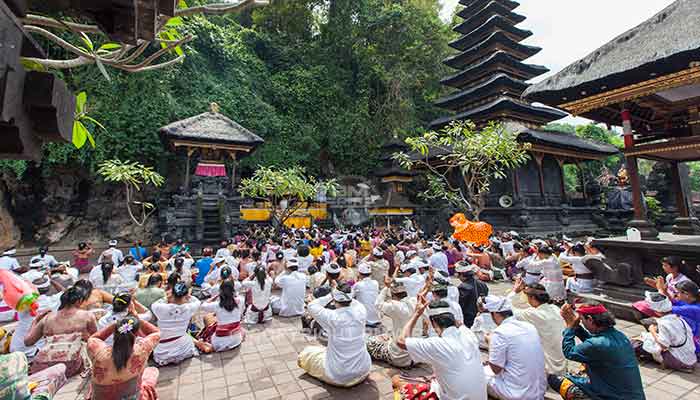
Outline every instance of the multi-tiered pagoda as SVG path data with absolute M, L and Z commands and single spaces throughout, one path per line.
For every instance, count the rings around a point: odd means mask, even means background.
M 544 131 L 540 126 L 567 116 L 562 112 L 552 108 L 530 104 L 521 98 L 523 91 L 529 87 L 528 81 L 547 72 L 547 67 L 525 63 L 527 59 L 538 53 L 542 49 L 520 43 L 533 34 L 516 26 L 526 18 L 514 12 L 520 3 L 510 0 L 459 0 L 464 8 L 457 13 L 464 20 L 453 29 L 462 36 L 448 44 L 459 52 L 445 59 L 444 63 L 458 72 L 443 79 L 440 83 L 453 89 L 449 95 L 436 101 L 438 106 L 450 110 L 452 114 L 431 122 L 432 129 L 440 129 L 455 120 L 471 120 L 481 127 L 491 120 L 508 123 L 508 128 L 518 133 L 518 141 L 530 143 L 530 159 L 528 163 L 510 173 L 507 179 L 494 181 L 486 201 L 487 208 L 481 216 L 498 229 L 510 229 L 534 234 L 569 233 L 588 233 L 598 229 L 593 216 L 598 210 L 597 194 L 590 186 L 591 177 L 582 178 L 576 193 L 567 193 L 564 182 L 563 165 L 576 164 L 588 160 L 598 160 L 617 153 L 617 148 L 563 133 Z
M 460 0 L 460 4 L 466 5 L 457 15 L 465 20 L 453 29 L 463 35 L 448 45 L 460 52 L 446 59 L 444 63 L 459 72 L 443 79 L 440 83 L 455 89 L 454 93 L 437 101 L 438 106 L 452 111 L 456 114 L 441 118 L 433 122 L 433 127 L 439 128 L 454 120 L 463 120 L 468 119 L 478 124 L 493 120 L 503 120 L 519 122 L 530 127 L 536 127 L 564 117 L 567 115 L 555 109 L 534 106 L 520 100 L 521 94 L 528 86 L 527 81 L 549 71 L 543 66 L 528 64 L 523 61 L 540 52 L 540 48 L 519 43 L 533 34 L 531 31 L 520 29 L 515 26 L 526 19 L 513 11 L 519 4 L 510 0 Z

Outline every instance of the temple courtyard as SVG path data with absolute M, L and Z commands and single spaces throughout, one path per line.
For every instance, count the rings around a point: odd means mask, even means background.
M 290 400 L 313 399 L 394 399 L 390 377 L 400 373 L 413 376 L 430 374 L 429 366 L 422 366 L 403 371 L 375 361 L 368 380 L 353 389 L 340 389 L 324 384 L 305 374 L 296 364 L 297 355 L 305 346 L 318 344 L 317 339 L 300 334 L 301 324 L 299 318 L 275 318 L 272 322 L 248 329 L 244 343 L 234 351 L 205 355 L 185 361 L 179 365 L 160 368 L 160 376 L 157 388 L 161 400 L 266 400 L 281 399 Z M 640 367 L 646 395 L 648 400 L 700 400 L 700 369 L 691 374 L 661 370 L 657 364 L 643 363 Z M 87 380 L 75 377 L 57 393 L 56 400 L 82 400 L 87 387 Z M 644 330 L 640 324 L 618 320 L 618 328 L 630 337 L 638 336 Z M 510 283 L 490 283 L 491 294 L 505 295 L 511 288 Z M 561 399 L 558 395 L 550 390 L 545 397 L 549 400 Z M 523 301 L 515 301 L 514 305 L 522 307 Z M 482 357 L 486 360 L 487 354 L 482 351 Z M 569 366 L 574 371 L 579 365 Z

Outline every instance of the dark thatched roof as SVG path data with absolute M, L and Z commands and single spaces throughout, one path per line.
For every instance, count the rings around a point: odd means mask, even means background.
M 524 92 L 524 96 L 531 100 L 551 105 L 558 105 L 594 95 L 683 70 L 689 68 L 689 63 L 700 61 L 700 0 L 678 0 L 650 19 L 614 39 L 586 57 L 570 65 L 555 75 L 531 87 Z
M 466 19 L 452 29 L 455 31 L 463 34 L 467 34 L 480 26 L 490 18 L 495 15 L 500 15 L 513 25 L 523 22 L 526 18 L 521 15 L 511 11 L 508 7 L 496 1 L 492 1 L 472 14 L 465 15 L 463 14 L 459 15 Z
M 482 25 L 471 32 L 455 40 L 448 43 L 449 46 L 458 50 L 465 50 L 472 47 L 486 39 L 491 34 L 498 31 L 507 32 L 516 41 L 521 41 L 533 35 L 532 31 L 520 29 L 516 27 L 502 16 L 496 14 Z
M 467 18 L 472 15 L 473 15 L 490 3 L 490 2 L 494 0 L 478 0 L 474 1 L 464 0 L 460 0 L 459 3 L 465 7 L 457 13 L 461 18 Z M 495 0 L 508 10 L 512 10 L 518 7 L 520 3 L 510 0 Z
M 211 112 L 207 112 L 202 114 L 172 123 L 160 129 L 161 135 L 166 139 L 178 139 L 198 142 L 230 144 L 250 146 L 254 147 L 263 143 L 263 139 L 242 126 L 223 115 L 219 113 Z
M 456 120 L 471 120 L 475 121 L 508 119 L 521 120 L 528 122 L 538 122 L 542 124 L 563 118 L 567 116 L 567 114 L 558 110 L 546 107 L 540 107 L 523 103 L 523 102 L 507 97 L 501 97 L 491 102 L 455 115 L 441 118 L 436 120 L 431 123 L 431 129 L 439 129 Z
M 464 88 L 468 85 L 481 78 L 489 72 L 503 72 L 523 80 L 528 80 L 532 78 L 548 72 L 550 70 L 543 66 L 523 63 L 512 55 L 507 52 L 498 50 L 490 56 L 482 61 L 474 64 L 463 70 L 451 76 L 441 79 L 441 84 L 458 88 Z
M 518 141 L 525 143 L 537 144 L 576 151 L 611 156 L 619 153 L 619 149 L 609 144 L 583 138 L 573 134 L 560 132 L 539 130 L 528 129 L 518 134 Z
M 417 206 L 409 200 L 404 194 L 391 190 L 387 190 L 382 197 L 370 205 L 369 209 L 394 208 L 414 208 Z
M 475 62 L 486 53 L 496 49 L 507 50 L 509 54 L 516 56 L 520 59 L 526 59 L 540 52 L 541 48 L 522 44 L 513 40 L 510 36 L 501 31 L 496 31 L 483 41 L 477 44 L 469 49 L 446 58 L 443 62 L 450 67 L 458 69 Z
M 485 97 L 489 97 L 500 94 L 507 91 L 508 89 L 512 92 L 517 92 L 517 96 L 529 86 L 524 81 L 515 79 L 502 72 L 477 85 L 469 88 L 463 91 L 459 91 L 439 99 L 435 103 L 436 106 L 450 109 L 460 108 L 465 104 L 469 104 L 482 101 Z

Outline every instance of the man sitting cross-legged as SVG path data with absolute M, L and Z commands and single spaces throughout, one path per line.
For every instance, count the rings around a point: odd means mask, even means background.
M 415 394 L 423 394 L 425 399 L 433 393 L 440 399 L 461 400 L 487 400 L 486 383 L 481 364 L 478 342 L 473 333 L 464 326 L 457 327 L 449 304 L 443 301 L 434 301 L 428 305 L 425 295 L 419 295 L 418 302 L 414 313 L 403 329 L 402 333 L 397 342 L 398 347 L 407 350 L 412 361 L 431 364 L 434 374 L 434 379 L 419 379 L 394 376 L 393 383 L 395 390 L 399 390 L 403 399 L 418 398 Z M 422 317 L 425 311 L 428 316 L 433 328 L 439 336 L 427 338 L 410 338 L 416 324 Z
M 550 387 L 561 394 L 565 400 L 601 399 L 606 400 L 643 400 L 645 397 L 639 369 L 632 346 L 626 335 L 614 328 L 615 320 L 602 304 L 590 302 L 579 305 L 574 309 L 569 303 L 563 306 L 561 312 L 567 327 L 564 332 L 562 346 L 564 356 L 569 360 L 583 363 L 586 368 L 587 376 L 561 376 L 549 375 L 548 380 Z M 581 340 L 581 344 L 576 344 L 577 337 Z
M 506 297 L 488 296 L 484 300 L 484 307 L 490 314 L 497 327 L 486 340 L 489 344 L 489 353 L 488 364 L 484 367 L 487 378 L 489 396 L 502 400 L 541 400 L 544 396 L 546 389 L 545 364 L 544 353 L 536 328 L 528 322 L 518 320 L 513 315 L 510 299 Z
M 315 300 L 308 304 L 308 310 L 311 315 L 323 328 L 328 335 L 328 347 L 312 346 L 306 348 L 299 354 L 297 362 L 300 368 L 313 377 L 331 385 L 343 387 L 352 387 L 362 382 L 369 374 L 371 366 L 371 359 L 365 345 L 364 333 L 367 316 L 366 308 L 357 301 L 352 299 L 350 286 L 344 283 L 336 285 L 335 280 L 331 285 L 331 293 Z M 325 307 L 331 302 L 335 302 L 335 309 L 331 310 Z

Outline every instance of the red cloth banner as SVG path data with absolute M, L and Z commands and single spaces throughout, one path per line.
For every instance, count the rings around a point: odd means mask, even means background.
M 196 168 L 195 175 L 199 176 L 216 177 L 226 177 L 227 175 L 225 165 L 221 164 L 205 163 L 199 163 Z

